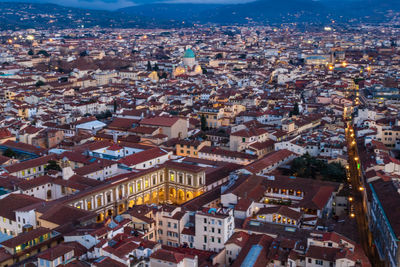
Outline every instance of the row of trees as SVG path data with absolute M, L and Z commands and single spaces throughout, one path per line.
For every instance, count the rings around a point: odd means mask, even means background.
M 293 160 L 290 171 L 292 175 L 300 177 L 316 179 L 320 177 L 324 180 L 338 182 L 344 182 L 346 178 L 346 171 L 344 167 L 339 163 L 328 163 L 324 161 L 311 156 L 308 153 L 304 155 Z

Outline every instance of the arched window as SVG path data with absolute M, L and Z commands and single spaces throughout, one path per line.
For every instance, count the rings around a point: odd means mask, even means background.
M 102 196 L 97 196 L 97 207 L 98 207 L 102 206 Z

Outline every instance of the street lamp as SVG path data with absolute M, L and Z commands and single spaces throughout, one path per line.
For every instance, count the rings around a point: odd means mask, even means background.
M 358 161 L 359 158 L 358 157 L 354 157 L 354 160 L 357 161 Z
M 355 218 L 355 214 L 353 213 L 351 213 L 350 216 L 351 218 Z
M 359 189 L 359 191 L 364 191 L 364 187 L 360 186 Z
M 349 201 L 352 202 L 353 201 L 353 197 L 349 197 Z

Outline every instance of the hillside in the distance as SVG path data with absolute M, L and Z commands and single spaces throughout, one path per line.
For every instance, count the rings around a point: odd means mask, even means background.
M 93 10 L 67 7 L 53 4 L 33 4 L 10 2 L 0 2 L 0 30 L 14 30 L 28 28 L 50 29 L 63 28 L 92 27 L 97 26 L 105 28 L 152 28 L 157 27 L 162 28 L 190 26 L 194 23 L 219 23 L 226 24 L 265 23 L 302 22 L 323 23 L 333 20 L 340 22 L 383 22 L 388 21 L 394 16 L 399 16 L 400 10 L 399 0 L 282 0 L 260 0 L 242 4 L 170 4 L 166 3 L 160 4 L 146 4 L 128 7 L 115 11 Z
M 367 22 L 380 22 L 387 21 L 391 10 L 400 12 L 400 7 L 399 0 L 323 0 L 319 1 L 309 0 L 259 0 L 253 2 L 242 4 L 213 5 L 207 4 L 152 4 L 135 6 L 121 9 L 119 11 L 127 14 L 144 16 L 146 17 L 182 20 L 205 23 L 209 22 L 214 23 L 246 23 L 250 21 L 260 23 L 304 22 L 324 22 L 333 19 L 344 22 L 348 21 Z

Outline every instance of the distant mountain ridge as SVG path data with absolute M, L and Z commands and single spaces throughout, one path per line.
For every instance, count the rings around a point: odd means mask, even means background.
M 394 13 L 400 14 L 400 5 L 397 0 L 322 0 L 318 1 L 308 0 L 260 0 L 241 4 L 175 4 L 171 3 L 145 4 L 123 8 L 116 11 L 93 10 L 67 7 L 53 4 L 38 4 L 14 2 L 0 2 L 0 30 L 13 30 L 29 28 L 41 28 L 45 29 L 60 28 L 93 27 L 97 26 L 105 28 L 159 28 L 182 27 L 190 26 L 194 23 L 216 23 L 227 24 L 266 23 L 304 22 L 325 23 L 334 20 L 341 22 L 385 22 L 390 20 Z
M 389 9 L 400 13 L 400 5 L 399 0 L 337 0 L 333 1 L 329 0 L 318 1 L 308 0 L 259 0 L 257 1 L 241 4 L 209 5 L 211 4 L 147 4 L 119 9 L 118 12 L 129 14 L 145 16 L 149 16 L 153 18 L 161 18 L 205 23 L 209 22 L 214 23 L 246 23 L 250 21 L 260 23 L 304 22 L 324 22 L 333 19 L 346 21 L 353 20 L 361 22 L 366 21 L 379 22 L 387 20 L 386 13 Z
M 155 21 L 148 17 L 142 17 L 131 14 L 123 14 L 119 12 L 115 12 L 103 10 L 96 10 L 67 7 L 54 4 L 28 3 L 14 2 L 0 2 L 0 30 L 14 30 L 30 28 L 44 29 L 48 29 L 88 27 L 93 27 L 97 26 L 105 28 L 132 28 L 141 27 L 146 28 L 179 26 L 170 21 L 166 22 L 160 19 Z

